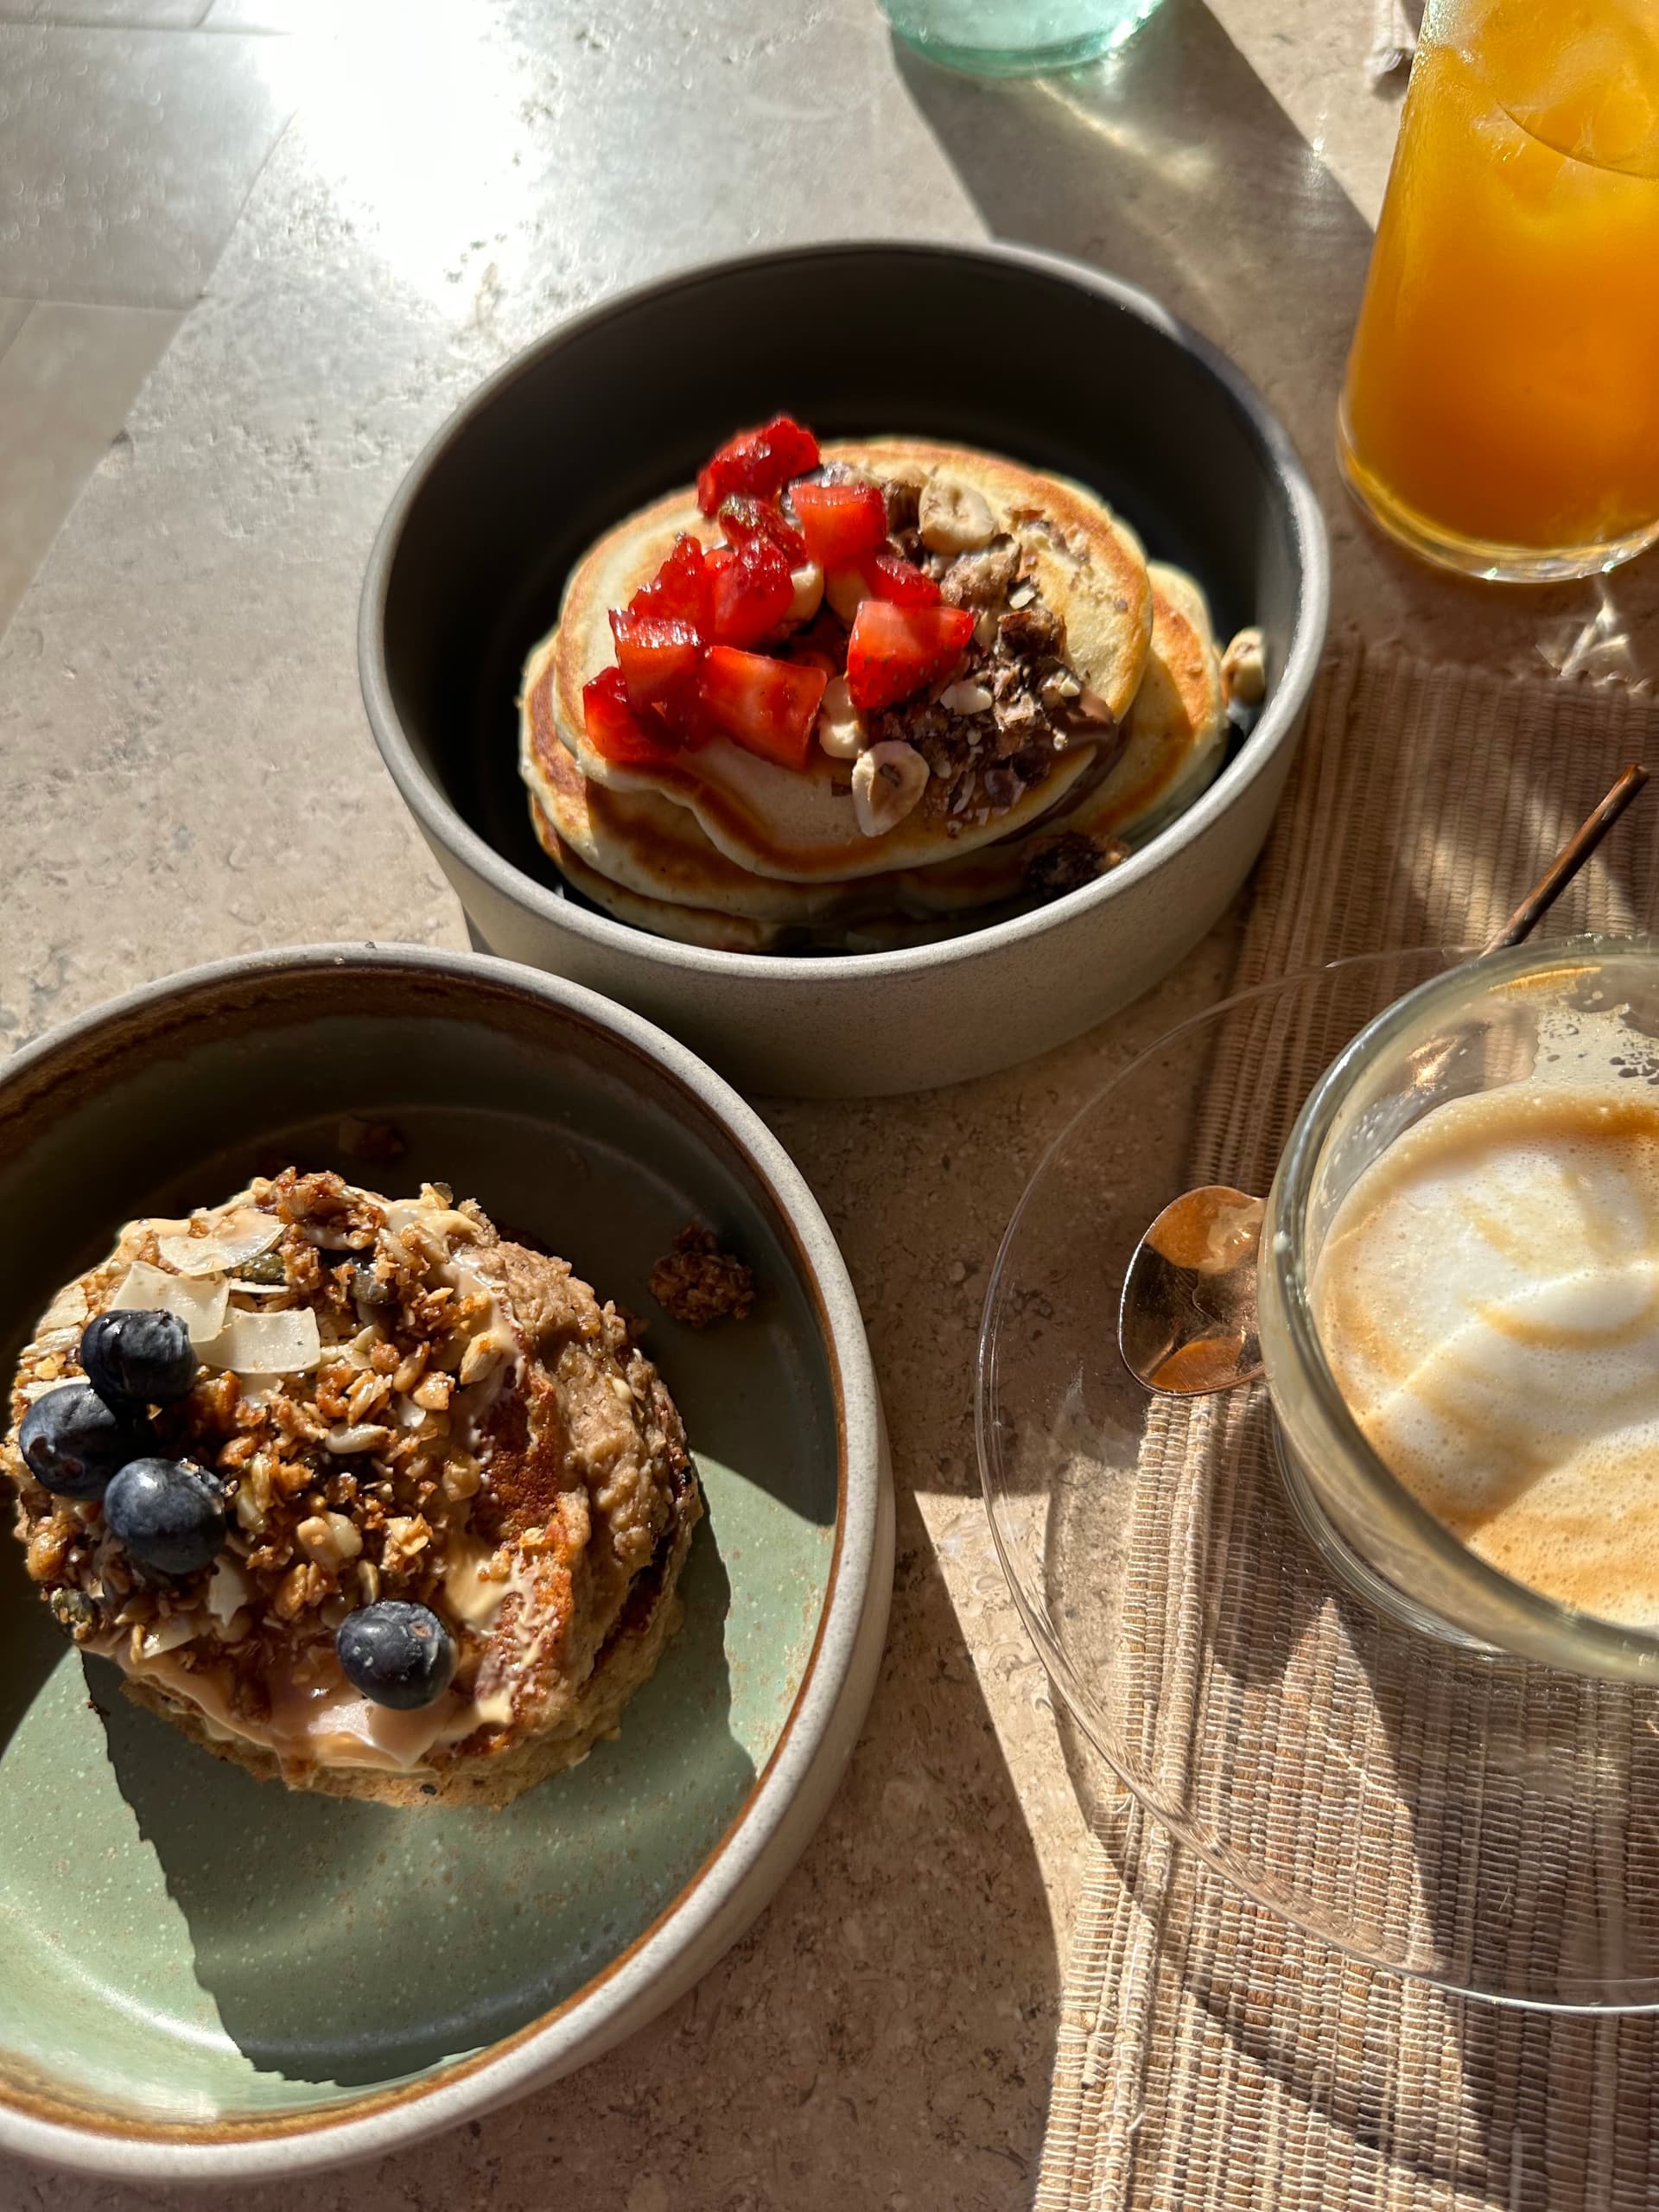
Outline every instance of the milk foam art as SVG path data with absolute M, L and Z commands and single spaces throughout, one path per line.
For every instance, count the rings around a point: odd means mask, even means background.
M 1373 1449 L 1408 1489 L 1479 1558 L 1567 1605 L 1632 1627 L 1659 1628 L 1659 1058 L 1617 1012 L 1587 1013 L 1540 1008 L 1534 1063 L 1525 1079 L 1440 1103 L 1371 1160 L 1341 1200 L 1319 1255 L 1309 1289 L 1315 1325 L 1338 1386 Z

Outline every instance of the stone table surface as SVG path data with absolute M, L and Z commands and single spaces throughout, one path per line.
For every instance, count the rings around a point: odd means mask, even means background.
M 1064 79 L 987 84 L 945 74 L 894 46 L 867 0 L 632 0 L 605 10 L 572 1 L 216 0 L 208 27 L 270 33 L 238 93 L 258 130 L 287 115 L 213 269 L 0 641 L 0 732 L 10 803 L 0 817 L 0 1045 L 12 1046 L 120 988 L 208 957 L 286 942 L 368 937 L 462 946 L 462 917 L 379 769 L 359 702 L 353 640 L 359 578 L 379 516 L 413 454 L 473 384 L 555 320 L 677 264 L 824 235 L 1008 236 L 1077 255 L 1146 285 L 1233 353 L 1289 424 L 1332 524 L 1336 623 L 1498 666 L 1633 666 L 1622 632 L 1653 624 L 1659 572 L 1651 560 L 1603 584 L 1507 596 L 1430 577 L 1379 545 L 1336 485 L 1332 413 L 1398 111 L 1365 82 L 1366 0 L 1170 0 L 1116 64 Z M 1013 1611 L 989 1541 L 973 1461 L 971 1363 L 987 1271 L 1005 1221 L 1046 1146 L 1086 1096 L 1170 1025 L 1225 990 L 1236 915 L 1160 987 L 1095 1034 L 1001 1077 L 880 1104 L 763 1103 L 841 1236 L 863 1306 L 891 1420 L 899 1506 L 898 1582 L 884 1674 L 848 1778 L 820 1833 L 766 1914 L 702 1986 L 611 2059 L 490 2120 L 372 2167 L 302 2184 L 314 2212 L 575 2202 L 626 2212 L 1014 2208 L 1029 2201 L 1041 2139 L 1058 1994 L 1087 1838 L 1040 1667 Z M 0 2206 L 82 2212 L 169 2198 L 0 2161 Z M 162 180 L 142 226 L 148 251 L 187 268 Z M 296 2190 L 236 2191 L 248 2212 L 288 2212 Z

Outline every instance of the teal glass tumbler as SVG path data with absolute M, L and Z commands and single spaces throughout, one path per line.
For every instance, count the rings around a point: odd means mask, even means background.
M 1034 74 L 1076 67 L 1112 54 L 1156 9 L 1160 0 L 880 0 L 894 34 L 931 60 L 972 73 L 1004 76 Z

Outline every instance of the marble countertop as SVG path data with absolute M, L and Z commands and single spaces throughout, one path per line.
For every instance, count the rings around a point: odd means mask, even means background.
M 378 766 L 357 695 L 353 631 L 362 567 L 383 509 L 415 451 L 474 383 L 555 319 L 677 264 L 828 235 L 1007 236 L 1080 256 L 1147 286 L 1231 352 L 1289 424 L 1332 523 L 1337 623 L 1497 666 L 1579 665 L 1659 605 L 1659 563 L 1591 587 L 1504 596 L 1427 576 L 1377 544 L 1338 489 L 1332 414 L 1397 112 L 1363 78 L 1371 10 L 1358 0 L 1171 0 L 1115 66 L 1067 79 L 987 85 L 944 73 L 894 47 L 867 0 L 635 0 L 606 11 L 559 0 L 340 7 L 325 37 L 296 0 L 219 0 L 213 16 L 276 31 L 263 66 L 290 118 L 257 175 L 219 259 L 0 641 L 0 731 L 10 802 L 0 818 L 0 1044 L 13 1046 L 123 987 L 214 956 L 289 941 L 369 937 L 464 945 L 462 918 Z M 766 1103 L 842 1239 L 863 1306 L 890 1414 L 899 1498 L 898 1585 L 882 1681 L 847 1782 L 814 1844 L 753 1930 L 694 1992 L 612 2061 L 410 2154 L 302 2185 L 314 2212 L 581 2202 L 601 2212 L 1003 2210 L 1028 2202 L 1039 2158 L 1063 1963 L 1087 1841 L 1041 1669 L 1008 1600 L 987 1531 L 972 1452 L 972 1357 L 988 1262 L 1026 1178 L 1082 1099 L 1170 1025 L 1225 990 L 1236 917 L 1157 990 L 1097 1033 L 1021 1069 L 948 1091 L 879 1103 Z M 78 2212 L 168 2200 L 0 2162 L 0 2203 Z M 293 2190 L 237 2192 L 247 2212 L 288 2212 Z

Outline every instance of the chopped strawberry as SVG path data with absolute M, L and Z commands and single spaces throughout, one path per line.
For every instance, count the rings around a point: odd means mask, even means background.
M 660 702 L 694 671 L 703 648 L 698 631 L 687 622 L 632 611 L 612 610 L 609 617 L 616 644 L 618 665 L 622 672 L 629 702 L 636 712 L 644 713 Z
M 588 739 L 603 759 L 620 766 L 657 766 L 674 756 L 676 745 L 654 715 L 639 716 L 632 706 L 621 669 L 607 666 L 583 688 L 584 720 Z
M 711 641 L 724 645 L 747 647 L 757 644 L 772 632 L 790 610 L 795 594 L 790 564 L 785 555 L 764 539 L 752 538 L 737 549 L 712 554 L 705 563 L 709 580 Z
M 728 543 L 735 548 L 758 537 L 773 545 L 786 557 L 791 568 L 800 565 L 808 558 L 805 540 L 773 503 L 745 497 L 731 497 L 723 501 L 717 517 Z
M 828 572 L 832 569 L 856 562 L 883 546 L 887 535 L 886 507 L 880 492 L 874 484 L 855 481 L 836 485 L 798 484 L 792 488 L 791 497 L 810 556 Z
M 670 741 L 688 751 L 698 749 L 721 734 L 702 705 L 698 688 L 704 652 L 690 674 L 665 694 L 656 710 L 664 723 Z
M 846 676 L 852 704 L 865 713 L 887 707 L 949 674 L 970 639 L 976 621 L 972 611 L 945 605 L 909 607 L 870 598 L 859 606 L 849 634 Z
M 698 503 L 704 514 L 715 515 L 726 498 L 741 494 L 766 499 L 779 492 L 791 479 L 819 465 L 819 448 L 812 433 L 788 416 L 780 415 L 760 428 L 741 432 L 719 448 L 698 475 L 697 485 Z
M 701 542 L 694 536 L 682 532 L 654 579 L 634 594 L 627 611 L 631 613 L 689 624 L 700 636 L 707 638 L 709 626 L 706 566 Z
M 861 566 L 875 597 L 903 606 L 929 606 L 939 603 L 941 595 L 938 584 L 925 572 L 898 555 L 880 550 L 868 556 Z
M 699 696 L 710 719 L 734 742 L 761 757 L 794 769 L 804 769 L 810 756 L 815 721 L 828 678 L 828 671 L 716 645 L 707 652 L 696 678 Z

